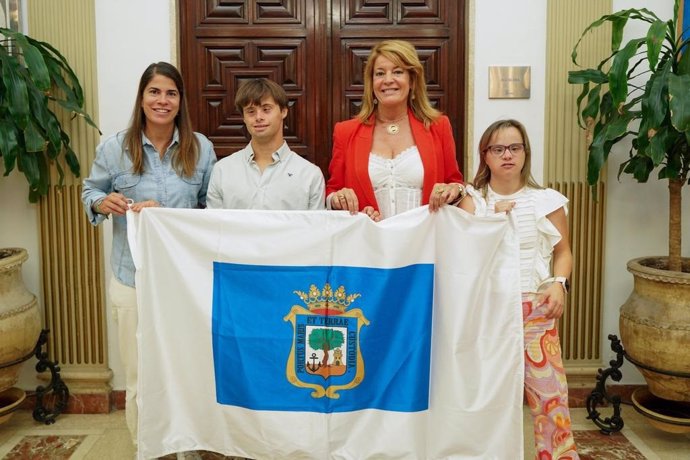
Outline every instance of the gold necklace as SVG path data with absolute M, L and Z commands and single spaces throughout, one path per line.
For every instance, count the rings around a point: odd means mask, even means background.
M 377 121 L 381 122 L 382 123 L 387 124 L 386 129 L 386 130 L 389 135 L 393 135 L 397 134 L 400 130 L 400 127 L 398 123 L 407 117 L 407 113 L 406 113 L 399 118 L 395 120 L 390 121 L 386 121 L 382 120 L 377 117 Z

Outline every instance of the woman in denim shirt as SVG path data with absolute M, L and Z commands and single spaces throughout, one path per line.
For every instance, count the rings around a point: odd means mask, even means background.
M 207 189 L 213 165 L 216 159 L 211 142 L 203 135 L 192 131 L 181 74 L 173 65 L 163 62 L 150 64 L 141 77 L 130 127 L 103 140 L 96 150 L 96 157 L 89 176 L 83 183 L 82 200 L 90 222 L 96 226 L 109 216 L 113 215 L 113 241 L 111 259 L 113 275 L 110 281 L 109 291 L 117 324 L 120 351 L 126 375 L 126 419 L 133 440 L 136 445 L 137 410 L 136 402 L 137 368 L 137 307 L 134 275 L 135 269 L 127 238 L 127 226 L 125 214 L 128 209 L 138 212 L 145 207 L 205 208 Z

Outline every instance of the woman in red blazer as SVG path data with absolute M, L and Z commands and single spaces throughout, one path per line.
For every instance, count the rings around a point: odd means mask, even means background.
M 427 96 L 424 71 L 415 49 L 408 41 L 388 40 L 379 43 L 372 50 L 364 70 L 364 92 L 361 111 L 356 118 L 336 124 L 333 135 L 334 145 L 329 169 L 330 175 L 327 185 L 327 208 L 332 209 L 364 212 L 376 221 L 424 204 L 433 212 L 444 204 L 457 202 L 464 195 L 463 178 L 457 165 L 455 145 L 449 119 L 431 106 Z

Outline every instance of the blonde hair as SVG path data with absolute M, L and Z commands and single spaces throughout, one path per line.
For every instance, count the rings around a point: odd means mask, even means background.
M 482 192 L 486 197 L 487 187 L 491 178 L 491 172 L 486 162 L 486 156 L 489 143 L 496 132 L 511 127 L 516 128 L 520 133 L 524 143 L 525 161 L 521 173 L 521 184 L 540 189 L 544 188 L 533 178 L 531 171 L 531 148 L 529 139 L 526 129 L 523 124 L 516 120 L 512 119 L 506 119 L 494 122 L 485 130 L 480 139 L 478 148 L 479 158 L 480 160 L 478 169 L 473 182 L 473 186 L 478 190 L 482 190 Z
M 367 123 L 370 117 L 376 109 L 373 87 L 373 77 L 375 61 L 382 56 L 409 72 L 411 89 L 408 98 L 407 104 L 417 119 L 424 122 L 426 129 L 442 114 L 432 106 L 427 94 L 424 69 L 420 61 L 416 50 L 412 44 L 403 40 L 386 40 L 380 42 L 372 48 L 364 70 L 364 91 L 361 109 L 357 117 L 362 123 Z
M 180 95 L 180 103 L 178 113 L 175 118 L 175 124 L 178 130 L 179 142 L 174 151 L 171 160 L 173 167 L 179 176 L 190 177 L 194 174 L 199 155 L 200 146 L 192 128 L 191 119 L 189 115 L 182 76 L 176 67 L 166 62 L 160 62 L 149 65 L 140 78 L 137 96 L 135 101 L 131 123 L 125 134 L 124 145 L 132 161 L 134 174 L 141 175 L 144 171 L 144 161 L 143 154 L 142 133 L 146 125 L 146 118 L 141 107 L 145 88 L 157 74 L 171 79 L 175 84 Z

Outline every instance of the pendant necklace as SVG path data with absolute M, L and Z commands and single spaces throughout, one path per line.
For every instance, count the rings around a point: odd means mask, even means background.
M 390 121 L 386 121 L 376 118 L 382 123 L 383 123 L 387 124 L 386 128 L 386 132 L 390 135 L 395 135 L 400 131 L 400 127 L 398 123 L 407 117 L 407 113 L 404 114 L 404 115 L 399 118 L 395 120 Z

